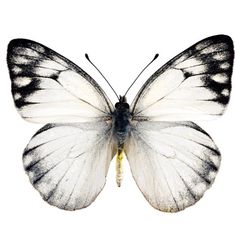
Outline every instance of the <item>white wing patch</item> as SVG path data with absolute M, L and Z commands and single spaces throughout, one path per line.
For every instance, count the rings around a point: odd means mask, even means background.
M 64 122 L 76 122 L 97 120 L 110 119 L 110 114 L 113 110 L 113 106 L 103 91 L 95 81 L 85 72 L 80 68 L 65 58 L 48 48 L 35 42 L 23 39 L 17 39 L 10 42 L 8 49 L 8 55 L 7 59 L 12 83 L 12 91 L 15 104 L 23 118 L 29 121 L 43 123 Z
M 126 145 L 125 149 L 134 179 L 145 197 L 153 207 L 165 212 L 176 212 L 182 210 L 187 207 L 192 205 L 200 199 L 213 182 L 218 170 L 220 163 L 220 154 L 218 149 L 208 134 L 195 124 L 191 122 L 161 122 L 141 121 L 133 125 L 130 137 Z
M 49 124 L 45 126 L 35 134 L 27 146 L 23 155 L 23 159 L 24 167 L 32 184 L 40 193 L 43 198 L 50 204 L 66 210 L 74 210 L 86 207 L 92 203 L 103 188 L 105 183 L 105 179 L 110 162 L 114 154 L 113 143 L 111 137 L 111 125 L 105 122 L 99 122 L 85 123 L 77 124 L 64 124 L 59 125 Z
M 137 120 L 145 118 L 148 120 L 157 121 L 197 120 L 201 120 L 210 119 L 214 116 L 221 115 L 224 111 L 229 100 L 231 88 L 231 78 L 234 53 L 232 40 L 227 36 L 219 35 L 205 39 L 189 48 L 174 58 L 161 68 L 154 74 L 150 78 L 144 85 L 135 98 L 131 106 L 132 113 Z

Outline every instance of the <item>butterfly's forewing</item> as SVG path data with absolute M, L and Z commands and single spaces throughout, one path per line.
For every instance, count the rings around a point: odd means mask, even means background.
M 218 170 L 220 163 L 220 152 L 208 134 L 198 126 L 191 122 L 168 122 L 140 121 L 133 124 L 132 131 L 125 150 L 131 168 L 132 174 L 139 188 L 147 200 L 153 207 L 162 211 L 171 212 L 176 212 L 182 210 L 187 207 L 192 205 L 200 199 L 213 182 Z
M 105 179 L 114 149 L 111 133 L 111 125 L 103 121 L 101 122 L 89 122 L 62 124 L 49 124 L 45 126 L 35 134 L 24 151 L 23 158 L 24 167 L 32 184 L 40 193 L 44 200 L 53 205 L 65 210 L 74 210 L 86 207 L 93 202 L 102 189 L 105 183 Z
M 167 63 L 150 77 L 143 86 L 135 98 L 131 106 L 131 111 L 136 119 L 141 119 L 146 118 L 153 121 L 168 121 L 209 119 L 215 116 L 221 115 L 224 111 L 229 100 L 231 88 L 231 78 L 234 54 L 232 41 L 229 36 L 221 35 L 217 35 L 203 40 L 190 47 Z
M 24 39 L 16 39 L 9 42 L 7 59 L 10 75 L 12 82 L 12 91 L 15 104 L 22 117 L 29 121 L 42 123 L 63 122 L 75 122 L 97 120 L 103 119 L 105 117 L 110 116 L 113 106 L 101 88 L 89 75 L 76 65 L 67 59 L 50 49 L 38 43 Z

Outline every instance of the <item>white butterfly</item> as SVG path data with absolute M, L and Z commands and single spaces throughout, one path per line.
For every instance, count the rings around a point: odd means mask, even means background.
M 220 153 L 216 145 L 207 133 L 190 120 L 210 119 L 223 114 L 229 99 L 231 88 L 231 80 L 234 52 L 231 38 L 224 35 L 216 35 L 200 41 L 175 57 L 158 70 L 146 81 L 129 107 L 125 97 L 120 97 L 114 107 L 100 86 L 82 69 L 67 59 L 41 44 L 25 39 L 16 39 L 9 42 L 7 59 L 12 83 L 12 91 L 16 107 L 23 118 L 28 121 L 47 124 L 32 137 L 23 154 L 24 167 L 32 184 L 46 201 L 50 204 L 66 210 L 74 210 L 86 207 L 92 203 L 105 185 L 106 177 L 110 162 L 116 153 L 117 183 L 120 187 L 122 176 L 122 160 L 125 153 L 129 162 L 133 176 L 139 188 L 147 200 L 154 208 L 168 212 L 176 212 L 182 210 L 198 201 L 213 182 L 217 173 L 220 163 Z

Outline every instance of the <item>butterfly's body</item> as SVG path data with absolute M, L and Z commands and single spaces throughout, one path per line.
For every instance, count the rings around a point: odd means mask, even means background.
M 130 127 L 131 114 L 129 109 L 129 105 L 126 101 L 125 95 L 124 97 L 120 96 L 119 102 L 115 104 L 115 109 L 113 113 L 112 119 L 113 123 L 113 135 L 116 141 L 117 146 L 116 163 L 116 180 L 117 184 L 120 188 L 122 180 L 122 172 L 123 172 L 122 168 L 122 164 L 124 148 L 125 142 L 128 137 L 130 133 L 131 125 Z
M 231 79 L 234 54 L 233 43 L 230 37 L 225 35 L 217 35 L 205 39 L 195 44 L 176 56 L 155 72 L 144 84 L 130 105 L 126 101 L 125 96 L 118 98 L 118 102 L 114 106 L 102 89 L 94 79 L 79 67 L 69 60 L 43 45 L 30 40 L 22 39 L 16 39 L 11 41 L 8 47 L 7 61 L 12 82 L 12 91 L 15 104 L 22 117 L 30 122 L 47 124 L 34 135 L 23 153 L 23 161 L 25 170 L 31 182 L 45 200 L 50 204 L 66 210 L 74 210 L 84 208 L 92 203 L 104 187 L 110 162 L 116 153 L 116 180 L 119 187 L 122 180 L 122 160 L 125 155 L 129 163 L 133 177 L 144 196 L 153 207 L 162 211 L 175 212 L 182 210 L 198 201 L 213 182 L 215 178 L 220 165 L 220 153 L 215 143 L 208 134 L 191 120 L 206 120 L 222 115 L 229 100 L 231 88 Z

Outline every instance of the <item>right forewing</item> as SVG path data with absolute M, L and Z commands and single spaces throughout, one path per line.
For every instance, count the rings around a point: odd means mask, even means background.
M 196 120 L 208 120 L 223 114 L 229 101 L 231 89 L 231 79 L 233 64 L 234 53 L 232 40 L 229 36 L 223 35 L 217 35 L 205 39 L 193 45 L 175 57 L 154 73 L 145 83 L 142 87 L 131 105 L 131 110 L 136 121 L 144 118 L 153 121 L 173 121 Z
M 32 184 L 39 192 L 45 201 L 50 204 L 66 210 L 74 210 L 86 207 L 93 202 L 104 186 L 108 169 L 113 153 L 113 144 L 110 133 L 110 125 L 105 122 L 93 122 L 89 123 L 69 124 L 57 125 L 49 124 L 45 126 L 35 134 L 24 151 L 23 158 L 24 167 Z
M 205 131 L 195 124 L 191 122 L 153 122 L 143 121 L 136 124 L 133 128 L 128 142 L 125 149 L 134 179 L 145 197 L 152 206 L 162 211 L 173 212 L 180 211 L 187 207 L 192 205 L 200 199 L 213 182 L 218 170 L 220 163 L 220 154 L 218 149 L 213 141 Z

